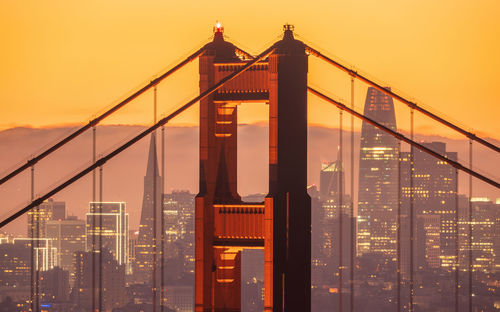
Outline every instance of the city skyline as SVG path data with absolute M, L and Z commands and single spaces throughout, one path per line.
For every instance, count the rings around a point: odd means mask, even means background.
M 313 272 L 313 281 L 316 277 L 314 286 L 328 285 L 328 287 L 336 287 L 337 280 L 333 277 L 328 280 L 327 275 L 334 276 L 336 271 L 335 267 L 338 262 L 337 242 L 335 240 L 338 233 L 335 229 L 338 222 L 338 207 L 336 203 L 339 195 L 338 190 L 338 171 L 343 172 L 342 181 L 349 173 L 345 174 L 344 164 L 340 163 L 337 152 L 337 159 L 322 164 L 320 176 L 320 192 L 317 194 L 323 194 L 321 200 L 325 203 L 321 206 L 324 211 L 323 221 L 320 218 L 320 225 L 313 228 L 316 231 L 323 231 L 327 229 L 325 233 L 328 237 L 329 242 L 321 243 L 324 249 L 324 255 L 317 258 L 313 258 L 313 263 L 320 264 L 316 269 L 326 266 L 330 269 L 321 271 L 323 279 L 318 279 L 318 273 Z M 178 206 L 177 201 L 182 198 L 182 194 L 177 195 L 174 193 L 166 196 L 162 201 L 158 199 L 159 202 L 163 202 L 165 213 L 165 217 L 167 233 L 168 249 L 167 257 L 169 262 L 169 267 L 173 266 L 176 268 L 183 267 L 188 272 L 192 273 L 193 269 L 187 269 L 193 265 L 194 259 L 192 256 L 185 257 L 193 252 L 192 246 L 188 254 L 184 253 L 185 248 L 175 244 L 183 235 L 181 233 L 189 233 L 194 234 L 192 227 L 190 231 L 186 229 L 186 224 L 180 227 L 176 226 L 184 223 L 175 220 L 187 220 L 185 219 L 179 219 L 179 215 L 194 216 L 183 206 Z M 479 270 L 482 272 L 495 272 L 496 269 L 495 264 L 497 260 L 494 256 L 496 246 L 495 239 L 491 226 L 495 224 L 497 215 L 485 213 L 495 205 L 483 197 L 476 197 L 470 200 L 479 208 L 475 208 L 481 221 L 475 226 L 475 231 L 480 231 L 485 236 L 479 241 L 473 242 L 475 258 L 481 265 Z M 433 238 L 436 234 L 440 233 L 443 238 L 448 234 L 448 224 L 444 224 L 440 229 L 440 220 L 435 221 L 428 217 L 424 219 L 419 216 L 416 226 L 418 230 L 424 229 L 425 234 L 418 234 L 417 244 L 422 247 L 417 255 L 418 259 L 427 258 L 430 267 L 435 269 L 441 267 L 445 268 L 451 266 L 445 262 L 450 260 L 449 254 L 441 252 L 436 254 L 435 249 L 436 240 L 427 240 L 427 236 Z M 441 194 L 442 192 L 431 188 L 439 183 L 438 179 L 442 179 L 450 185 L 454 185 L 454 181 L 447 182 L 446 168 L 440 169 L 432 169 L 432 167 L 442 163 L 420 152 L 416 152 L 415 165 L 417 169 L 415 176 L 416 181 L 427 176 L 422 170 L 429 170 L 430 174 L 436 174 L 437 180 L 431 183 L 425 182 L 415 184 L 418 195 L 423 191 L 428 192 L 425 194 Z M 149 149 L 146 170 L 146 175 L 143 180 L 144 184 L 144 197 L 146 208 L 151 205 L 152 188 L 152 184 L 154 173 L 159 173 L 157 162 L 156 139 L 154 135 L 149 140 Z M 57 225 L 65 221 L 66 211 L 66 203 L 52 199 L 44 203 L 40 208 L 39 213 L 47 226 Z M 88 276 L 90 256 L 82 254 L 83 263 L 76 267 L 77 271 L 73 274 L 70 270 L 69 286 L 75 282 L 79 285 L 87 285 L 82 288 L 83 292 L 78 296 L 84 296 L 76 302 L 81 302 L 85 305 L 89 295 L 88 290 L 90 279 L 82 280 L 83 276 Z M 186 302 L 185 296 L 190 293 L 188 286 L 182 284 L 182 278 L 170 271 L 167 275 L 169 279 L 173 278 L 178 280 L 181 286 L 177 286 L 173 285 L 167 286 L 167 293 L 166 297 L 169 302 L 176 302 L 176 307 L 191 307 L 181 302 Z M 57 266 L 56 254 L 60 254 L 60 251 L 54 249 L 53 256 L 48 256 L 48 262 L 43 262 L 40 273 L 44 280 L 50 281 L 57 278 L 64 285 L 64 273 L 66 271 L 59 272 Z M 128 271 L 125 268 L 121 269 L 117 267 L 109 260 L 105 260 L 104 269 L 104 275 L 114 279 L 115 283 L 126 280 L 125 274 L 121 277 L 121 275 Z M 105 306 L 115 305 L 117 307 L 124 304 L 127 300 L 121 292 L 116 292 L 119 288 L 113 290 L 121 296 L 110 301 L 109 293 L 105 291 L 103 293 Z M 452 159 L 456 158 L 456 153 L 448 152 L 445 147 L 445 143 L 437 142 L 424 143 L 424 145 L 440 152 L 445 153 Z M 54 298 L 63 298 L 68 295 L 59 292 L 55 293 L 56 289 L 47 288 L 47 282 L 41 282 L 42 288 L 41 298 L 46 301 L 49 294 L 56 294 Z M 343 274 L 347 274 L 349 267 L 348 250 L 344 250 L 343 263 Z M 90 207 L 90 211 L 95 211 L 99 205 L 113 205 L 109 202 L 91 202 Z M 402 152 L 402 156 L 401 160 L 403 169 L 403 173 L 409 170 L 404 163 L 408 160 L 408 152 Z M 350 230 L 346 224 L 343 233 L 345 246 L 349 245 L 348 235 Z M 461 219 L 461 231 L 465 234 L 467 221 L 465 219 Z M 425 205 L 417 204 L 417 211 L 425 213 Z M 462 256 L 468 247 L 466 243 L 462 242 L 461 249 Z M 313 296 L 323 296 L 321 300 L 327 300 L 324 293 L 315 293 L 313 290 Z M 348 194 L 343 194 L 343 200 L 346 203 L 351 202 Z M 68 214 L 67 221 L 75 223 L 76 219 Z M 349 208 L 347 204 L 342 206 L 348 215 Z M 40 246 L 44 256 L 49 251 L 44 251 L 45 246 Z M 255 286 L 248 285 L 245 287 L 263 287 L 258 282 Z M 407 195 L 407 191 L 401 191 L 403 197 Z M 186 192 L 187 197 L 192 197 L 195 195 Z M 120 206 L 124 206 L 125 203 L 113 203 Z M 55 241 L 51 246 L 60 246 Z M 345 220 L 345 225 L 349 219 L 346 214 Z M 128 234 L 128 230 L 124 228 L 123 232 Z M 463 218 L 466 212 L 462 211 L 461 214 Z M 48 245 L 48 240 L 44 240 L 44 244 Z M 147 296 L 141 298 L 147 302 Z M 184 260 L 179 262 L 179 255 Z M 87 234 L 87 245 L 89 242 L 89 237 Z M 343 287 L 347 288 L 348 284 L 345 283 Z M 379 277 L 385 280 L 389 277 Z M 366 98 L 370 99 L 370 92 Z M 107 250 L 111 246 L 104 246 Z M 441 224 L 448 222 L 442 220 Z M 333 226 L 334 230 L 327 228 Z M 409 264 L 403 260 L 404 265 Z M 442 198 L 446 199 L 447 193 Z M 158 183 L 161 183 L 158 175 Z M 341 184 L 345 186 L 345 180 Z M 40 233 L 50 234 L 44 231 Z M 135 279 L 136 283 L 141 281 Z M 483 249 L 483 245 L 488 246 Z M 436 258 L 438 264 L 436 268 Z M 89 218 L 89 214 L 87 214 L 87 219 Z M 110 254 L 113 255 L 112 249 Z M 404 182 L 402 186 L 404 190 Z M 160 189 L 157 193 L 161 193 Z M 420 254 L 423 250 L 424 254 Z M 83 270 L 78 274 L 79 270 Z
M 48 97 L 39 97 L 39 106 L 58 109 L 51 115 L 37 114 L 39 128 L 21 127 L 15 122 L 0 129 L 0 142 L 7 152 L 0 155 L 7 173 L 19 167 L 0 182 L 0 206 L 4 207 L 0 237 L 0 298 L 6 306 L 17 303 L 18 311 L 126 312 L 137 311 L 257 311 L 261 310 L 323 312 L 336 305 L 339 312 L 379 312 L 394 307 L 403 312 L 450 310 L 496 308 L 500 277 L 500 204 L 497 157 L 495 108 L 484 114 L 482 104 L 463 106 L 463 100 L 475 94 L 475 99 L 495 99 L 497 92 L 473 93 L 478 80 L 469 80 L 467 89 L 457 88 L 445 98 L 433 95 L 447 115 L 399 91 L 397 84 L 378 79 L 331 54 L 336 48 L 315 46 L 313 33 L 296 34 L 296 24 L 285 23 L 273 45 L 257 56 L 225 32 L 226 25 L 217 20 L 208 43 L 165 73 L 151 78 L 144 85 L 92 117 L 89 123 L 72 129 L 53 121 L 62 116 L 68 126 L 86 111 L 78 104 L 85 96 L 76 97 L 68 111 L 61 110 L 55 100 L 51 105 L 43 104 L 51 95 L 63 99 L 73 87 L 60 81 L 56 93 L 47 88 Z M 403 68 L 383 59 L 391 42 L 378 39 L 373 43 L 365 37 L 366 50 L 389 72 Z M 438 69 L 437 65 L 418 56 L 426 51 L 422 48 L 414 57 L 413 68 Z M 134 68 L 134 62 L 124 62 L 120 78 L 141 76 Z M 53 19 L 46 29 L 67 23 L 63 33 L 79 32 L 74 23 Z M 46 75 L 48 82 L 61 68 L 79 53 L 71 53 Z M 404 5 L 398 16 L 421 14 L 416 6 Z M 478 27 L 470 26 L 461 39 L 477 40 Z M 95 104 L 103 94 L 89 85 L 89 101 Z M 414 86 L 419 85 L 406 68 L 399 74 Z M 477 132 L 453 119 L 457 118 L 488 130 Z M 123 80 L 112 78 L 114 85 L 106 88 L 108 92 L 127 85 Z M 465 81 L 450 79 L 434 91 L 444 92 L 448 86 Z M 148 47 L 149 33 L 143 39 L 134 60 L 141 60 L 140 49 Z M 373 12 L 377 19 L 391 21 L 386 12 Z M 483 69 L 485 91 L 493 78 Z M 456 8 L 472 15 L 479 13 L 464 5 Z M 186 103 L 182 92 L 200 94 Z M 37 108 L 25 107 L 27 123 Z M 446 55 L 447 61 L 460 60 L 460 53 Z M 421 84 L 431 82 L 434 76 L 419 77 Z M 478 72 L 463 66 L 469 79 Z M 158 47 L 147 59 L 154 64 Z M 169 41 L 186 52 L 172 35 Z M 178 99 L 186 104 L 172 112 Z M 95 75 L 107 76 L 105 65 Z M 482 114 L 480 122 L 468 109 Z M 16 79 L 14 75 L 10 85 L 14 95 Z M 101 57 L 110 57 L 103 44 Z M 167 7 L 158 6 L 158 18 Z M 455 63 L 455 73 L 460 72 L 461 63 Z M 433 56 L 439 60 L 440 55 L 435 46 Z M 34 65 L 34 76 L 42 72 Z M 125 27 L 115 24 L 112 31 Z M 292 2 L 283 13 L 296 5 Z
M 110 163 L 104 172 L 104 199 L 127 202 L 127 209 L 130 215 L 130 229 L 138 229 L 142 199 L 143 176 L 146 170 L 149 139 L 144 139 L 127 155 Z M 195 127 L 180 127 L 166 130 L 166 170 L 167 192 L 184 189 L 196 194 L 198 188 L 196 160 L 196 144 L 199 130 Z M 239 154 L 239 188 L 240 194 L 245 195 L 266 192 L 267 176 L 265 144 L 267 129 L 261 125 L 241 125 L 239 131 L 241 146 L 244 152 Z M 319 171 L 323 162 L 337 158 L 338 130 L 310 125 L 309 144 L 308 184 L 320 185 Z M 27 139 L 31 146 L 42 146 L 67 132 L 69 128 L 40 131 L 30 130 L 17 130 L 13 136 L 0 132 L 0 143 L 12 152 L 0 155 L 0 164 L 14 164 L 19 158 L 29 154 L 22 142 Z M 73 149 L 62 150 L 60 158 L 47 158 L 47 165 L 37 169 L 37 189 L 44 189 L 62 176 L 50 170 L 50 166 L 57 165 L 65 171 L 73 171 L 77 164 L 87 162 L 89 157 Z M 54 197 L 56 201 L 63 200 L 67 203 L 67 214 L 83 218 L 88 209 L 88 205 L 91 200 L 91 181 L 73 186 L 76 191 L 62 192 Z M 15 207 L 25 198 L 29 198 L 29 193 L 17 191 L 26 185 L 22 178 L 0 188 L 0 195 L 4 205 Z M 103 126 L 101 132 L 102 137 L 101 145 L 111 146 L 113 138 L 127 137 L 144 128 L 136 126 Z M 417 139 L 428 142 L 444 141 L 451 150 L 458 151 L 458 158 L 463 161 L 468 157 L 468 141 L 449 140 L 437 135 L 431 136 L 417 136 Z M 474 159 L 487 159 L 485 163 L 474 165 L 489 175 L 500 176 L 499 168 L 484 150 L 477 148 L 474 154 Z M 478 181 L 474 181 L 474 197 L 500 198 L 498 192 Z M 460 172 L 459 193 L 464 195 L 468 190 L 468 179 Z M 349 152 L 344 148 L 344 160 L 346 171 L 350 168 Z M 7 227 L 8 231 L 23 233 L 27 227 Z M 359 142 L 360 132 L 355 132 L 355 151 L 359 150 Z M 118 177 L 125 174 L 130 182 L 123 186 Z M 91 144 L 90 137 L 85 137 L 78 143 L 85 146 Z M 247 142 L 265 141 L 254 148 Z M 346 185 L 350 184 L 350 173 L 346 172 Z M 127 166 L 129 170 L 124 173 L 119 166 Z M 11 198 L 6 194 L 18 194 L 17 198 Z M 355 168 L 355 185 L 357 185 L 357 168 Z M 356 167 L 358 162 L 358 152 L 355 156 Z M 175 151 L 167 147 L 176 146 Z M 16 138 L 21 134 L 22 141 Z

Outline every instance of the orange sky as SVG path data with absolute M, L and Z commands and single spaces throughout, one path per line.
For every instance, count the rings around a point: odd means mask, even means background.
M 225 33 L 233 42 L 254 53 L 260 52 L 280 36 L 282 24 L 293 23 L 299 38 L 343 60 L 381 82 L 403 92 L 436 112 L 445 112 L 444 116 L 484 136 L 500 139 L 500 92 L 496 75 L 500 72 L 500 1 L 431 1 L 369 0 L 347 1 L 168 1 L 153 0 L 137 1 L 112 0 L 71 1 L 0 1 L 0 130 L 23 125 L 41 127 L 86 121 L 159 73 L 163 69 L 170 67 L 210 39 L 214 22 L 220 20 L 225 28 Z M 197 94 L 197 63 L 193 63 L 160 86 L 159 103 L 161 111 L 171 111 Z M 346 75 L 311 58 L 309 80 L 311 84 L 342 98 L 349 99 L 349 81 Z M 152 97 L 149 93 L 106 123 L 146 123 L 151 121 Z M 311 122 L 335 127 L 338 118 L 334 109 L 311 95 L 309 118 Z M 432 122 L 417 118 L 416 127 L 418 132 L 451 135 L 448 131 Z M 240 121 L 249 122 L 264 119 L 266 107 L 246 107 Z M 407 129 L 408 109 L 397 103 L 398 124 Z M 193 124 L 197 122 L 197 111 L 195 107 L 175 122 Z M 362 107 L 366 88 L 359 83 L 356 87 L 356 106 Z

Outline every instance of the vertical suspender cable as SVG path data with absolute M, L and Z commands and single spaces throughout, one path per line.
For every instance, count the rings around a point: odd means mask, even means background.
M 413 187 L 414 163 L 414 148 L 411 144 L 410 151 L 410 266 L 409 270 L 410 276 L 410 292 L 409 311 L 412 312 L 414 311 L 414 275 L 414 213 L 414 191 Z M 410 114 L 411 140 L 414 141 L 414 111 L 411 107 Z
M 343 195 L 342 189 L 343 187 L 342 183 L 343 171 L 342 157 L 343 139 L 342 141 L 343 133 L 343 111 L 339 109 L 339 152 L 338 161 L 339 165 L 337 169 L 338 171 L 338 199 L 337 208 L 339 231 L 338 237 L 339 253 L 339 262 L 338 266 L 339 276 L 339 303 L 339 312 L 343 311 L 342 310 L 343 282 L 343 265 L 342 261 L 343 237 L 342 233 L 343 229 L 342 211 Z
M 35 260 L 36 258 L 35 265 L 35 312 L 38 312 L 40 308 L 40 278 L 39 274 L 41 266 L 41 261 L 39 260 L 40 246 L 40 210 L 38 205 L 35 209 L 36 221 L 36 234 L 34 242 L 35 246 Z M 33 187 L 32 192 L 34 198 L 34 167 L 32 167 L 32 181 Z M 48 253 L 48 246 L 46 246 L 47 250 Z M 43 253 L 42 256 L 43 258 Z
M 160 256 L 161 254 L 161 281 L 160 300 L 160 304 L 161 312 L 165 311 L 164 310 L 163 300 L 164 292 L 164 278 L 165 254 L 164 256 L 165 251 L 165 247 L 164 243 L 165 237 L 164 206 L 163 204 L 164 200 L 162 195 L 161 212 L 161 251 Z M 161 147 L 162 151 L 161 155 L 162 159 L 161 164 L 162 162 L 162 173 L 161 177 L 162 193 L 163 194 L 166 194 L 165 187 L 165 128 L 163 125 L 161 129 L 162 142 Z
M 96 160 L 96 127 L 95 125 L 92 129 L 92 163 L 95 164 Z M 92 201 L 95 202 L 96 198 L 96 172 L 95 168 L 92 172 Z
M 396 239 L 397 245 L 397 275 L 396 300 L 397 312 L 401 311 L 401 295 L 400 297 L 401 291 L 401 160 L 402 162 L 401 155 L 401 142 L 402 141 L 398 140 L 398 189 L 397 215 L 397 241 Z
M 96 170 L 94 169 L 92 173 L 93 174 L 92 179 L 92 201 L 94 204 L 92 216 L 92 226 L 91 230 L 93 231 L 92 236 L 92 296 L 92 312 L 96 312 L 96 269 L 95 271 L 96 265 L 96 235 L 95 237 L 96 231 L 96 204 L 95 206 L 96 198 Z M 96 161 L 96 126 L 94 126 L 92 130 L 92 161 L 94 165 Z
M 103 254 L 102 245 L 102 238 L 103 230 L 102 217 L 103 209 L 102 211 L 103 197 L 103 168 L 101 165 L 99 168 L 99 206 L 98 204 L 99 210 L 99 237 L 98 241 L 99 245 L 99 280 L 98 278 L 99 285 L 98 289 L 99 289 L 98 297 L 99 303 L 99 312 L 103 312 L 103 267 L 103 263 L 102 258 Z
M 472 196 L 472 177 L 473 176 L 469 175 L 469 224 L 468 228 L 469 244 L 469 268 L 468 272 L 469 288 L 469 312 L 472 312 L 473 304 L 473 291 L 472 287 L 473 281 L 472 277 L 473 273 L 473 244 L 472 242 L 473 238 L 472 234 L 473 234 L 472 222 L 473 222 Z M 472 140 L 469 140 L 469 169 L 473 170 L 472 169 L 473 165 L 473 157 Z
M 350 311 L 353 312 L 354 310 L 354 268 L 355 264 L 354 262 L 356 246 L 355 241 L 356 220 L 354 212 L 354 115 L 350 114 L 351 119 L 350 150 L 350 193 L 351 197 L 350 204 L 350 215 L 351 219 L 350 226 L 350 243 L 351 247 L 350 252 Z M 351 109 L 355 110 L 354 109 L 354 76 L 351 76 Z
M 157 180 L 156 163 L 153 166 L 153 247 L 153 263 L 152 274 L 153 272 L 152 280 L 153 312 L 156 312 L 157 300 L 157 289 L 156 285 L 157 279 L 157 232 L 157 203 Z M 156 124 L 157 104 L 157 88 L 158 87 L 154 86 L 153 91 L 153 115 L 154 124 Z M 152 140 L 154 140 L 153 144 L 154 144 L 156 148 L 156 131 L 152 132 Z M 156 149 L 154 151 L 156 155 Z M 156 162 L 156 157 L 154 161 Z
M 455 169 L 455 222 L 454 226 L 455 236 L 455 277 L 454 275 L 455 283 L 455 312 L 459 312 L 459 254 L 459 208 L 458 185 L 458 169 Z
M 31 269 L 31 282 L 30 286 L 31 290 L 30 297 L 30 303 L 31 311 L 35 311 L 35 295 L 36 289 L 35 284 L 36 280 L 35 275 L 35 248 L 34 244 L 35 232 L 35 222 L 37 222 L 35 218 L 36 210 L 31 212 L 31 231 L 30 235 L 31 241 L 31 261 L 30 265 Z M 34 166 L 31 166 L 31 201 L 35 200 L 34 199 Z

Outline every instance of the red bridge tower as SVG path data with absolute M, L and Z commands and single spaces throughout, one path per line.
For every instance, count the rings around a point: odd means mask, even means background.
M 311 224 L 310 199 L 307 193 L 307 79 L 308 62 L 304 44 L 293 37 L 292 25 L 284 25 L 284 38 L 275 44 L 273 53 L 265 60 L 257 64 L 200 102 L 200 191 L 196 198 L 195 279 L 195 303 L 197 312 L 224 311 L 241 311 L 241 251 L 246 248 L 264 249 L 265 265 L 265 311 L 310 311 L 310 247 Z M 237 104 L 243 102 L 265 102 L 269 104 L 269 192 L 264 203 L 243 203 L 237 191 Z M 247 64 L 236 56 L 236 47 L 223 39 L 222 27 L 216 27 L 213 42 L 206 45 L 206 49 L 199 62 L 200 91 L 204 91 L 224 77 Z

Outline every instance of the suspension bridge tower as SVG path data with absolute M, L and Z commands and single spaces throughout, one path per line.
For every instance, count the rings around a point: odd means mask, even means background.
M 311 221 L 310 198 L 307 193 L 307 81 L 308 62 L 304 43 L 294 39 L 292 25 L 285 25 L 283 39 L 274 44 L 274 49 L 267 59 L 256 63 L 248 70 L 200 102 L 200 191 L 196 198 L 195 219 L 195 308 L 197 312 L 241 310 L 241 251 L 246 248 L 263 249 L 265 261 L 265 311 L 310 311 L 310 249 Z M 264 102 L 269 104 L 269 192 L 263 203 L 243 203 L 237 191 L 237 104 L 244 103 Z M 247 62 L 237 57 L 237 47 L 223 39 L 223 28 L 218 24 L 214 29 L 214 40 L 205 46 L 205 52 L 199 60 L 200 91 L 203 92 L 228 75 L 244 66 Z

